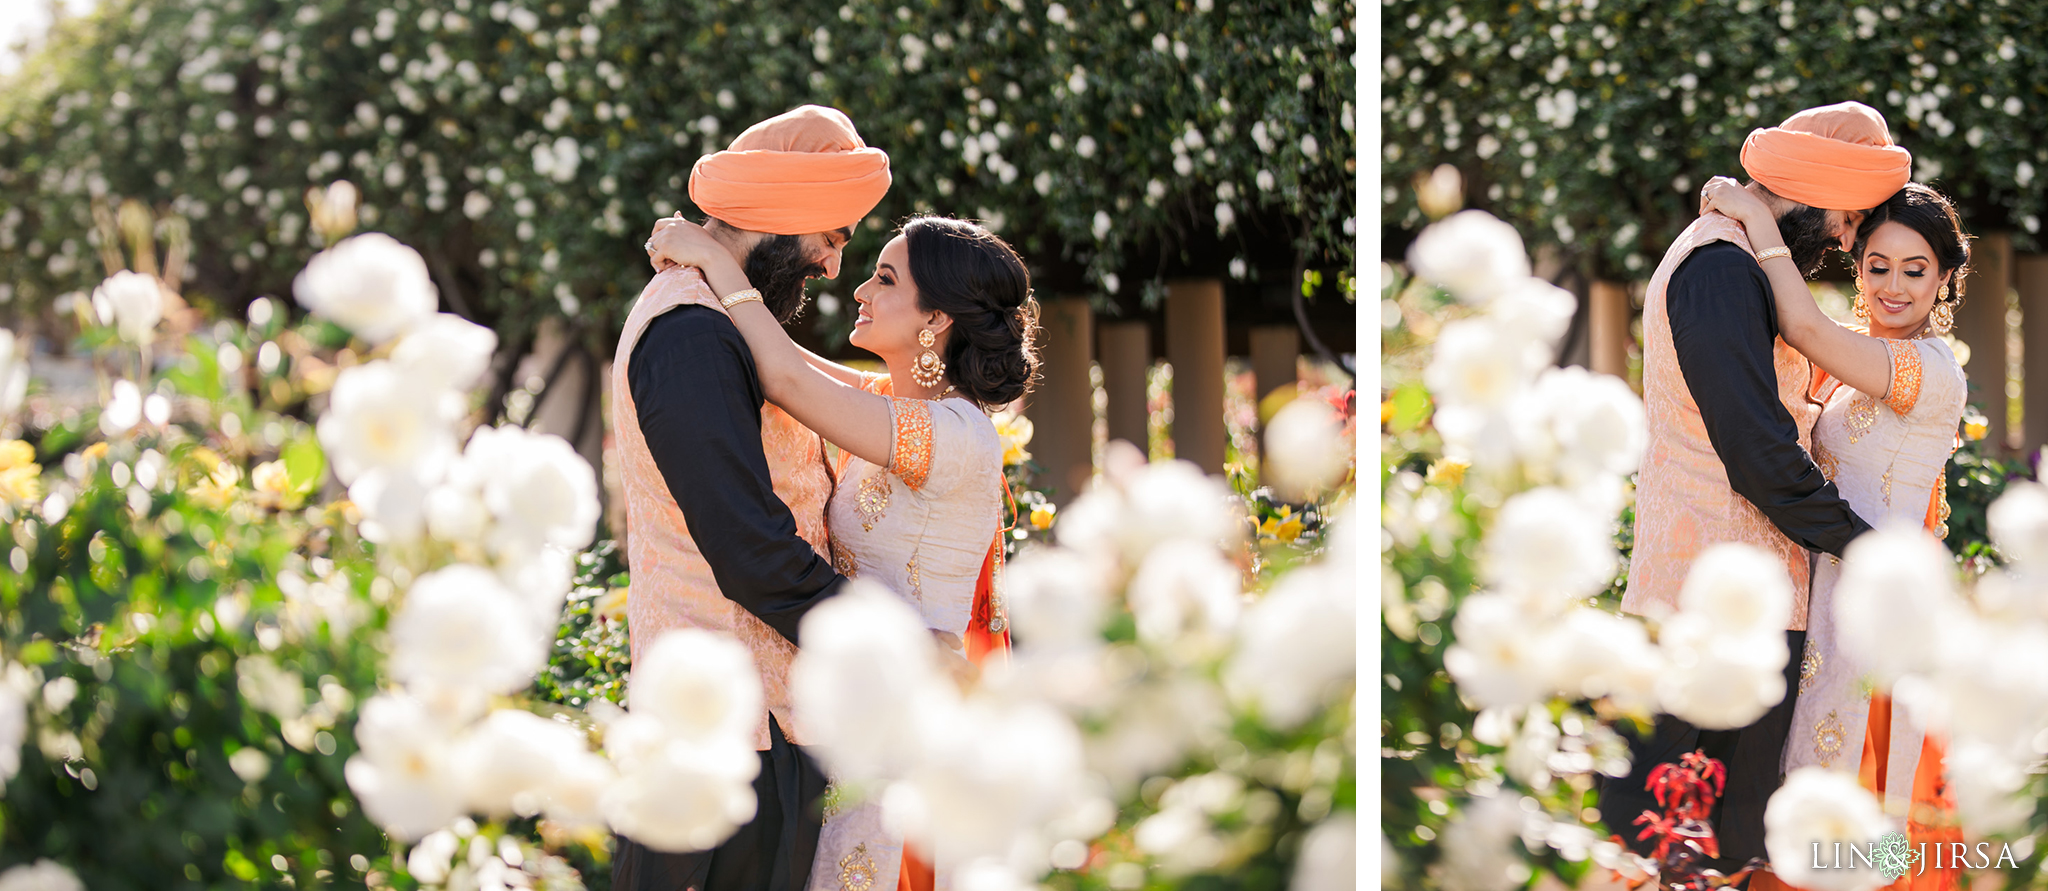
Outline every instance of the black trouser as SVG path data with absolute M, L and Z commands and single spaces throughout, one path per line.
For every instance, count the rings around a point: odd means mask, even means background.
M 676 854 L 655 851 L 615 833 L 612 887 L 619 891 L 801 891 L 806 888 L 822 825 L 820 802 L 828 782 L 811 755 L 787 741 L 771 715 L 771 750 L 760 752 L 761 770 L 754 783 L 758 809 L 754 819 L 713 850 Z
M 1683 756 L 1697 750 L 1725 765 L 1727 788 L 1712 815 L 1721 857 L 1707 865 L 1730 873 L 1751 857 L 1765 857 L 1763 814 L 1769 799 L 1782 782 L 1781 759 L 1793 716 L 1806 631 L 1787 631 L 1786 640 L 1789 655 L 1785 672 L 1786 692 L 1783 700 L 1750 725 L 1730 730 L 1701 730 L 1672 715 L 1659 715 L 1649 739 L 1641 738 L 1625 726 L 1622 732 L 1630 745 L 1631 773 L 1624 779 L 1603 778 L 1599 791 L 1599 811 L 1609 832 L 1621 835 L 1637 853 L 1648 856 L 1655 842 L 1635 838 L 1642 828 L 1633 822 L 1645 810 L 1663 814 L 1646 785 L 1649 775 L 1659 764 L 1679 762 Z

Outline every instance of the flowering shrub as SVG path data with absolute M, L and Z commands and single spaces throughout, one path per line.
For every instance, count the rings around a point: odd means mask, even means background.
M 1753 128 L 1773 125 L 1798 109 L 1854 99 L 1881 110 L 1899 142 L 1914 153 L 1914 176 L 1958 197 L 1973 231 L 2014 230 L 2016 245 L 2032 245 L 2040 229 L 2048 151 L 2035 128 L 2044 117 L 2038 84 L 2048 61 L 2033 38 L 2044 26 L 2044 9 L 2032 4 L 1919 4 L 1877 0 L 1742 1 L 1677 7 L 1652 0 L 1542 0 L 1507 7 L 1442 0 L 1403 0 L 1384 7 L 1384 210 L 1390 223 L 1412 233 L 1428 222 L 1430 194 L 1401 188 L 1443 163 L 1462 170 L 1476 205 L 1488 208 L 1538 243 L 1562 246 L 1566 258 L 1582 258 L 1591 274 L 1647 279 L 1663 249 L 1697 213 L 1696 191 L 1710 176 L 1738 174 L 1741 141 Z
M 1699 554 L 1680 594 L 1678 612 L 1651 626 L 1598 599 L 1617 576 L 1617 517 L 1627 517 L 1628 487 L 1644 438 L 1642 405 L 1618 380 L 1546 366 L 1570 306 L 1535 280 L 1512 227 L 1469 210 L 1424 231 L 1410 252 L 1413 278 L 1388 267 L 1382 299 L 1391 390 L 1382 406 L 1383 540 L 1383 765 L 1389 882 L 1455 889 L 1507 889 L 1546 871 L 1574 884 L 1596 865 L 1634 883 L 1652 880 L 1661 866 L 1604 839 L 1641 830 L 1596 824 L 1593 775 L 1627 776 L 1629 755 L 1615 728 L 1670 713 L 1704 729 L 1743 726 L 1786 696 L 1784 635 L 1792 593 L 1782 568 L 1759 550 L 1722 544 Z M 1948 739 L 1947 779 L 1964 827 L 1976 836 L 2010 841 L 2020 863 L 2004 880 L 2028 882 L 2039 868 L 2033 840 L 2045 823 L 2035 804 L 2048 790 L 2033 765 L 2048 708 L 2040 662 L 2048 629 L 2034 565 L 2048 556 L 2048 487 L 1998 478 L 2005 491 L 1985 512 L 1993 551 L 1964 564 L 1920 528 L 1876 530 L 1851 545 L 1837 592 L 1844 650 L 1918 722 Z M 1811 841 L 1871 844 L 1899 824 L 1852 776 L 1796 772 L 1768 804 L 1766 844 L 1777 872 L 1799 887 L 1862 889 L 1884 884 L 1875 872 L 1811 871 L 1804 862 Z
M 540 318 L 564 317 L 604 356 L 646 271 L 632 246 L 651 219 L 690 207 L 685 187 L 690 163 L 754 122 L 807 101 L 840 106 L 894 160 L 895 186 L 853 248 L 872 255 L 886 222 L 928 208 L 988 220 L 1045 272 L 1042 288 L 1157 297 L 1161 274 L 1348 267 L 1355 229 L 1353 5 L 1349 0 L 1288 4 L 998 2 L 935 7 L 849 0 L 751 5 L 689 0 L 303 2 L 277 7 L 236 0 L 107 0 L 90 16 L 59 28 L 48 51 L 26 62 L 0 117 L 0 291 L 37 308 L 96 282 L 95 248 L 119 241 L 90 211 L 133 198 L 185 221 L 193 243 L 216 246 L 183 269 L 193 283 L 232 311 L 262 293 L 281 293 L 321 227 L 298 203 L 306 187 L 345 177 L 363 190 L 363 223 L 417 246 L 451 310 L 495 328 L 510 348 L 527 346 Z

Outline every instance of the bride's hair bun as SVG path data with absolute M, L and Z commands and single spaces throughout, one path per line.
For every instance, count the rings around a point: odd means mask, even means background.
M 1015 401 L 1029 389 L 1040 363 L 1032 340 L 1038 315 L 1026 267 L 1014 250 L 994 233 L 970 221 L 919 214 L 903 224 L 911 278 L 918 290 L 920 310 L 945 312 L 953 321 L 942 355 L 950 381 L 964 396 L 987 407 Z

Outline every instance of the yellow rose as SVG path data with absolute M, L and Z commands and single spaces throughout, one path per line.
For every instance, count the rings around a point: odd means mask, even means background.
M 29 463 L 12 466 L 0 471 L 0 502 L 15 505 L 26 505 L 38 501 L 42 496 L 39 465 Z
M 1035 431 L 1031 421 L 1023 415 L 1008 410 L 997 414 L 993 418 L 1003 449 L 1003 462 L 1005 466 L 1017 465 L 1029 460 L 1031 456 L 1025 448 L 1031 440 Z
M 0 471 L 34 463 L 35 456 L 33 447 L 24 441 L 18 440 L 0 441 Z
M 594 613 L 607 619 L 616 621 L 625 617 L 629 592 L 628 586 L 612 589 L 602 596 L 593 607 Z
M 1032 506 L 1029 515 L 1029 521 L 1032 527 L 1037 530 L 1046 530 L 1053 524 L 1057 511 L 1056 506 L 1050 503 L 1039 503 Z
M 1466 472 L 1470 466 L 1469 462 L 1448 458 L 1442 458 L 1432 464 L 1427 471 L 1426 480 L 1429 484 L 1453 487 L 1460 485 Z

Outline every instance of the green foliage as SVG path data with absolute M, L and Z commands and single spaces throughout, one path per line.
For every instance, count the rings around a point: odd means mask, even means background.
M 1045 271 L 1040 288 L 1136 293 L 1179 269 L 1219 275 L 1234 256 L 1275 267 L 1349 265 L 1354 224 L 1352 6 L 1348 0 L 1291 3 L 1164 0 L 1108 4 L 928 0 L 903 5 L 846 0 L 734 5 L 710 0 L 605 0 L 529 3 L 403 0 L 106 0 L 92 16 L 65 24 L 7 89 L 0 125 L 0 285 L 32 307 L 98 282 L 93 200 L 135 198 L 189 221 L 192 244 L 202 245 L 188 290 L 233 311 L 260 293 L 285 293 L 315 236 L 299 197 L 307 187 L 346 177 L 364 191 L 363 228 L 388 232 L 424 253 L 449 309 L 497 328 L 508 347 L 525 343 L 542 317 L 562 316 L 602 353 L 646 275 L 636 244 L 652 218 L 692 208 L 684 193 L 690 164 L 755 121 L 808 101 L 847 109 L 869 142 L 891 152 L 896 185 L 856 240 L 855 256 L 872 256 L 889 222 L 917 209 L 988 219 Z
M 2048 100 L 2048 55 L 2036 37 L 2048 26 L 2048 8 L 2029 3 L 1900 3 L 1893 0 L 1810 0 L 1781 4 L 1750 0 L 1489 0 L 1400 0 L 1384 7 L 1384 210 L 1390 229 L 1417 232 L 1427 219 L 1405 184 L 1440 164 L 1455 164 L 1465 175 L 1467 202 L 1511 221 L 1533 245 L 1552 244 L 1599 276 L 1647 278 L 1666 245 L 1696 216 L 1698 187 L 1713 175 L 1740 175 L 1739 148 L 1751 129 L 1774 125 L 1798 109 L 1849 100 L 1870 104 L 1885 115 L 1895 139 L 1915 155 L 1914 176 L 1958 197 L 1972 230 L 2016 229 L 2015 244 L 2031 246 L 2045 200 L 2038 171 L 2048 171 L 2048 144 L 2040 130 Z
M 534 695 L 540 700 L 581 710 L 600 699 L 624 707 L 626 674 L 630 665 L 624 599 L 628 579 L 624 554 L 618 541 L 608 539 L 599 541 L 578 557 L 577 574 L 547 668 L 536 677 Z
M 2014 479 L 2032 479 L 2034 474 L 2027 461 L 2019 459 L 2005 459 L 1985 454 L 1980 441 L 1971 441 L 1956 450 L 1946 470 L 1946 492 L 1950 513 L 1945 545 L 1962 560 L 1984 563 L 1999 559 L 1989 540 L 1987 510 Z

